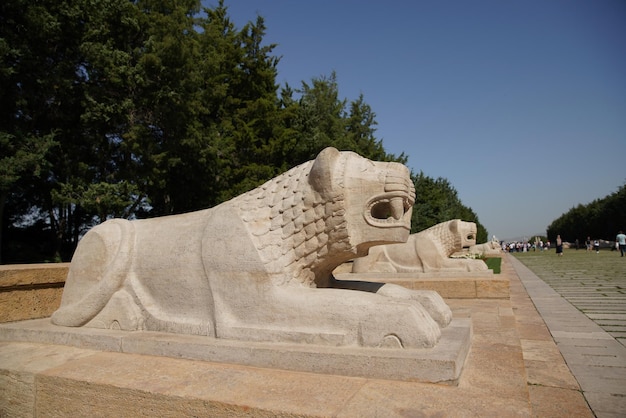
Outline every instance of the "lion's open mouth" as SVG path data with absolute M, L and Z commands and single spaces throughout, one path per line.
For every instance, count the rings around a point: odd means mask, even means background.
M 404 219 L 410 217 L 410 213 L 413 203 L 406 194 L 392 193 L 388 193 L 371 198 L 366 207 L 365 217 L 368 222 L 372 225 L 383 227 L 388 226 L 401 226 L 410 227 L 410 219 Z
M 471 232 L 466 235 L 462 245 L 463 250 L 464 249 L 469 249 L 471 246 L 476 245 L 476 234 L 475 232 Z

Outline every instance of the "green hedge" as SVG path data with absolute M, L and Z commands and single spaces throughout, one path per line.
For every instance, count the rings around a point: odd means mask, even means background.
M 493 258 L 488 258 L 484 259 L 484 260 L 487 265 L 489 269 L 493 270 L 494 274 L 500 274 L 501 270 L 501 265 L 502 259 L 499 257 L 495 257 Z

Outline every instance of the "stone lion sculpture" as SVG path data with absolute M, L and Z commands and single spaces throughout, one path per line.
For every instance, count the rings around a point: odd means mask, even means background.
M 474 245 L 469 247 L 468 254 L 476 255 L 481 257 L 484 256 L 494 255 L 501 254 L 502 252 L 501 244 L 495 239 L 488 242 Z
M 441 223 L 415 234 L 411 234 L 406 243 L 399 243 L 380 246 L 371 248 L 368 256 L 354 260 L 352 270 L 355 273 L 380 272 L 392 272 L 397 273 L 416 272 L 425 273 L 445 271 L 461 271 L 465 272 L 487 270 L 486 264 L 481 260 L 449 258 L 452 254 L 476 244 L 476 236 L 477 228 L 475 223 L 456 219 Z
M 251 191 L 213 208 L 185 214 L 145 220 L 110 220 L 90 230 L 80 242 L 72 260 L 60 307 L 51 318 L 56 325 L 173 332 L 242 340 L 378 347 L 433 347 L 451 318 L 450 310 L 437 293 L 412 291 L 388 284 L 352 283 L 335 280 L 331 272 L 345 261 L 365 255 L 372 245 L 407 241 L 415 194 L 408 169 L 400 163 L 370 161 L 354 153 L 326 148 L 315 159 L 292 169 Z

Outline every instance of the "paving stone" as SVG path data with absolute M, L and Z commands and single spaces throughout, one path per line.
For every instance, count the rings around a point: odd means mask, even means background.
M 559 388 L 536 386 L 530 387 L 530 397 L 533 408 L 533 413 L 535 417 L 594 417 L 594 414 L 590 411 L 582 394 L 578 391 Z
M 602 392 L 613 395 L 626 396 L 626 367 L 611 367 L 587 365 L 572 363 L 567 363 L 572 371 L 584 392 Z
M 626 409 L 626 397 L 617 395 L 612 395 L 604 393 L 592 392 L 587 392 L 585 396 L 589 403 L 594 405 L 594 412 L 597 418 L 624 418 Z

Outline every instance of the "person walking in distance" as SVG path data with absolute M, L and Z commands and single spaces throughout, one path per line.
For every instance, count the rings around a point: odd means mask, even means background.
M 626 235 L 622 232 L 624 231 L 620 230 L 616 237 L 616 241 L 619 246 L 621 257 L 624 257 L 624 255 L 626 251 Z
M 556 242 L 556 253 L 558 256 L 562 256 L 563 254 L 563 243 L 560 235 L 557 235 Z

